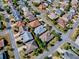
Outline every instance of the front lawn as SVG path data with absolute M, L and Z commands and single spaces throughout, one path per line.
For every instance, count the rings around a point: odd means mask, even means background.
M 71 38 L 74 42 L 77 38 L 79 34 L 79 28 L 76 28 L 72 34 L 71 37 Z
M 48 48 L 55 45 L 58 41 L 58 37 L 54 37 L 48 44 Z

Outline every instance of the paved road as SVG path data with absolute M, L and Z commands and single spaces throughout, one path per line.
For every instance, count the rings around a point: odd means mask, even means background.
M 9 29 L 10 40 L 12 47 L 14 50 L 13 50 L 15 57 L 15 59 L 20 59 L 20 58 L 18 50 L 16 46 L 16 44 L 13 32 L 10 30 Z
M 8 34 L 9 33 L 11 45 L 12 46 L 15 58 L 16 59 L 20 59 L 18 49 L 17 49 L 15 40 L 14 35 L 11 29 L 12 28 L 8 29 L 7 30 Z M 10 27 L 11 23 L 9 22 L 11 21 L 7 22 L 7 27 Z M 4 17 L 7 18 L 8 18 L 8 14 L 5 12 L 3 13 L 5 13 Z
M 20 59 L 19 56 L 19 55 L 16 45 L 14 36 L 10 28 L 8 31 L 8 29 L 2 32 L 0 32 L 0 35 L 4 36 L 5 34 L 9 33 L 10 37 L 11 45 L 14 50 L 13 50 L 15 57 L 15 59 Z M 8 17 L 8 16 L 5 11 L 2 13 L 7 15 L 3 15 L 6 17 Z M 11 22 L 7 23 L 7 27 L 11 25 L 10 23 Z M 4 52 L 5 51 L 1 51 L 0 53 Z
M 77 20 L 77 22 L 73 24 L 73 29 L 68 31 L 66 34 L 61 35 L 61 37 L 63 40 L 62 41 L 57 43 L 54 47 L 47 49 L 50 51 L 44 51 L 42 55 L 41 53 L 36 59 L 40 59 L 40 58 L 43 59 L 44 59 L 44 57 L 54 53 L 58 47 L 60 47 L 63 43 L 68 42 L 72 44 L 70 45 L 72 45 L 79 49 L 79 46 L 74 43 L 76 42 L 74 42 L 70 39 L 70 35 L 75 29 L 76 27 L 77 29 L 79 20 Z M 52 52 L 51 53 L 51 51 L 52 51 Z M 41 58 L 41 57 L 42 57 L 43 58 Z
M 58 47 L 59 47 L 64 43 L 68 41 L 66 40 L 61 40 L 63 41 L 59 42 L 54 46 L 48 49 L 50 51 L 44 51 L 42 55 L 41 53 L 39 56 L 38 55 L 36 59 L 40 59 L 40 58 L 43 59 L 44 59 L 44 57 L 49 55 L 55 53 Z M 41 58 L 41 57 L 42 57 L 43 58 Z
M 54 47 L 47 49 L 50 51 L 44 51 L 42 55 L 41 53 L 39 56 L 38 55 L 36 59 L 40 59 L 44 59 L 44 57 L 54 53 L 58 47 L 60 47 L 63 43 L 68 42 L 72 44 L 70 45 L 72 45 L 79 49 L 79 46 L 74 43 L 76 42 L 73 42 L 70 38 L 70 36 L 75 29 L 76 27 L 77 29 L 79 22 L 79 18 L 73 25 L 73 29 L 71 29 L 65 34 L 60 31 L 53 25 L 52 26 L 54 30 L 55 30 L 57 31 L 55 32 L 62 33 L 61 37 L 63 40 L 62 41 L 57 43 Z M 43 14 L 42 12 L 41 18 L 45 21 L 48 25 L 48 23 L 49 22 L 49 24 L 52 23 L 47 20 Z M 43 58 L 41 58 L 41 57 L 42 57 Z M 47 22 L 46 22 L 46 21 L 47 21 Z

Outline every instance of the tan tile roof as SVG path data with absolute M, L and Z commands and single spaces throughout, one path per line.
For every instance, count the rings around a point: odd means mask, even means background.
M 59 25 L 63 28 L 67 27 L 66 26 L 66 22 L 67 21 L 63 20 L 63 18 L 59 18 L 61 19 L 57 19 L 59 20 L 57 21 Z
M 40 24 L 39 20 L 35 20 L 27 24 L 30 26 L 35 28 L 36 27 L 40 25 Z
M 42 4 L 39 5 L 38 9 L 41 10 L 45 10 L 46 9 L 46 5 L 42 3 Z
M 25 22 L 22 22 L 20 21 L 16 23 L 18 27 L 19 26 L 24 26 Z
M 53 34 L 52 36 L 48 30 L 47 32 L 43 33 L 40 37 L 42 41 L 47 41 L 47 42 L 53 38 Z
M 26 44 L 26 53 L 28 53 L 38 48 L 38 47 L 34 40 L 32 41 L 31 41 L 27 43 Z

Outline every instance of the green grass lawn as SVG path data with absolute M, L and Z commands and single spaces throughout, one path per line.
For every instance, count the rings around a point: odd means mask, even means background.
M 56 37 L 52 39 L 48 44 L 48 48 L 55 45 L 58 41 L 58 37 Z
M 72 34 L 71 37 L 72 40 L 75 41 L 79 34 L 79 28 L 76 28 Z

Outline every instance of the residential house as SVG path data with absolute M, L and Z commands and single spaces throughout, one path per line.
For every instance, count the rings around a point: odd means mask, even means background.
M 51 19 L 56 19 L 58 17 L 55 13 L 51 13 L 47 16 Z
M 37 19 L 33 21 L 29 23 L 28 22 L 28 26 L 30 26 L 34 28 L 40 25 L 40 23 L 38 19 Z
M 62 17 L 64 21 L 65 20 L 67 23 L 69 21 L 68 16 L 68 14 L 64 14 Z
M 33 51 L 38 48 L 38 47 L 34 40 L 31 41 L 27 43 L 26 44 L 26 53 L 29 53 Z
M 28 13 L 27 18 L 30 20 L 28 21 L 32 21 L 36 19 L 36 18 L 32 13 Z
M 36 27 L 34 31 L 36 35 L 39 35 L 45 32 L 46 30 L 46 28 L 42 25 L 38 26 L 37 29 Z
M 72 13 L 73 17 L 76 13 L 76 10 L 74 8 L 70 8 L 70 13 Z
M 54 36 L 50 34 L 50 31 L 48 31 L 44 33 L 39 37 L 42 41 L 46 41 L 46 42 L 50 41 L 53 37 Z
M 63 28 L 67 27 L 66 26 L 66 21 L 62 18 L 60 18 L 57 20 L 58 24 L 59 25 Z
M 27 16 L 29 12 L 27 7 L 22 7 L 22 9 L 24 12 L 23 11 L 25 18 Z
M 68 5 L 68 3 L 66 2 L 59 2 L 61 8 L 65 9 Z
M 71 8 L 69 12 L 68 13 L 68 17 L 66 18 L 71 19 L 72 19 L 75 14 L 76 16 L 76 12 L 75 9 Z
M 23 39 L 22 40 L 23 42 L 27 42 L 32 40 L 33 38 L 30 32 L 26 31 L 23 31 L 22 35 L 21 35 Z
M 4 40 L 0 40 L 0 49 L 4 47 Z
M 21 6 L 21 7 L 23 11 L 24 17 L 26 17 L 30 20 L 28 21 L 31 21 L 35 19 L 34 15 L 30 12 L 26 6 Z
M 62 14 L 62 10 L 58 9 L 56 9 L 55 14 L 56 14 L 60 16 Z
M 20 26 L 24 26 L 25 22 L 19 21 L 15 23 L 17 24 L 16 25 L 19 27 Z
M 2 52 L 1 54 L 0 52 L 0 59 L 8 59 L 7 54 L 6 56 L 6 52 Z
M 45 10 L 47 9 L 45 8 L 49 5 L 46 3 L 41 3 L 38 7 L 38 9 L 42 11 Z
M 76 10 L 78 6 L 78 0 L 72 0 L 71 3 L 72 7 L 75 7 Z
M 60 0 L 53 0 L 55 1 L 51 0 L 53 1 L 53 4 L 51 4 L 55 7 L 59 6 L 59 4 Z
M 68 52 L 64 52 L 64 59 L 79 59 L 79 57 L 75 54 L 73 52 L 67 51 Z
M 22 20 L 21 19 L 20 13 L 16 10 L 14 9 L 16 8 L 12 8 L 12 13 L 16 21 Z

